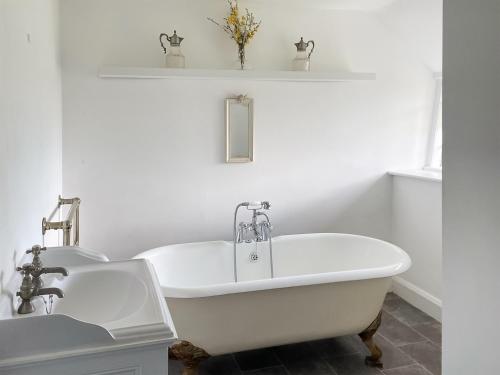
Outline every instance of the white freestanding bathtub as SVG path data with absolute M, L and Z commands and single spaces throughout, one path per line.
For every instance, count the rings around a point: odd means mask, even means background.
M 258 261 L 252 261 L 248 255 L 257 248 L 255 243 L 238 245 L 237 254 L 238 282 L 234 283 L 233 266 L 233 243 L 222 241 L 194 243 L 166 246 L 141 253 L 136 257 L 150 259 L 156 271 L 179 338 L 213 355 L 311 340 L 360 333 L 367 329 L 378 317 L 391 282 L 391 277 L 407 270 L 412 262 L 407 254 L 399 248 L 381 240 L 355 235 L 329 233 L 292 235 L 273 238 L 273 252 L 274 278 L 270 278 L 269 251 L 265 242 L 257 245 Z

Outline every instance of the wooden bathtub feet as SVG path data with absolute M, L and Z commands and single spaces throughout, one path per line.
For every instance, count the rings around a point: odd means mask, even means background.
M 184 367 L 182 371 L 182 375 L 198 375 L 199 366 L 202 361 L 207 359 L 211 356 L 204 350 L 195 346 L 189 342 L 185 341 L 178 341 L 168 349 L 169 359 L 178 360 L 182 362 Z
M 371 323 L 369 327 L 364 330 L 359 336 L 370 351 L 371 355 L 365 358 L 365 364 L 371 367 L 383 368 L 383 364 L 380 360 L 382 356 L 382 352 L 380 348 L 374 343 L 373 337 L 376 333 L 381 323 L 381 318 L 382 312 L 381 310 L 376 319 Z

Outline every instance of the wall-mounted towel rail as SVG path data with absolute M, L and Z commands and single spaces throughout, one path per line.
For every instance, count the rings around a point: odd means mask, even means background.
M 79 246 L 79 208 L 81 200 L 78 197 L 65 199 L 59 196 L 58 205 L 50 215 L 48 219 L 44 217 L 42 221 L 42 233 L 44 236 L 47 230 L 63 230 L 63 246 L 71 246 L 71 230 L 74 226 L 73 246 Z M 52 221 L 53 218 L 63 205 L 71 205 L 65 220 L 61 221 Z

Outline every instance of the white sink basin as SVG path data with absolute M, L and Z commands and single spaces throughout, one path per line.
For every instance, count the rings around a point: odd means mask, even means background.
M 102 262 L 69 268 L 69 276 L 43 275 L 45 283 L 44 287 L 56 287 L 63 290 L 65 298 L 59 299 L 54 295 L 52 314 L 47 315 L 42 298 L 37 296 L 33 301 L 37 311 L 31 314 L 20 315 L 15 312 L 20 298 L 13 296 L 11 300 L 11 309 L 0 315 L 0 374 L 3 367 L 44 360 L 53 356 L 60 358 L 66 353 L 103 351 L 117 346 L 121 348 L 147 342 L 171 342 L 175 335 L 168 311 L 152 267 L 148 261 L 140 260 L 131 260 L 118 262 Z M 15 337 L 24 339 L 11 340 Z
M 105 270 L 93 270 L 89 271 L 81 270 L 71 272 L 70 277 L 57 280 L 51 283 L 50 287 L 57 287 L 65 291 L 65 296 L 61 299 L 54 298 L 53 314 L 64 314 L 83 321 L 99 325 L 104 325 L 128 318 L 134 315 L 143 308 L 150 294 L 145 283 L 133 274 L 122 270 L 110 270 L 107 266 Z

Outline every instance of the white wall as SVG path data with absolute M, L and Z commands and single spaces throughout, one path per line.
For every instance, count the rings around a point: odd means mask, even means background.
M 443 6 L 442 0 L 397 0 L 378 11 L 379 20 L 393 32 L 401 47 L 405 49 L 411 58 L 420 61 L 436 73 L 442 71 L 442 48 Z
M 444 0 L 444 95 L 443 99 L 444 127 L 443 233 L 444 237 L 444 304 L 443 309 L 444 333 L 443 370 L 445 375 L 498 374 L 498 340 L 500 329 L 498 323 L 500 307 L 500 248 L 500 44 L 497 39 L 500 34 L 500 0 Z
M 49 213 L 54 207 L 61 189 L 61 91 L 58 37 L 58 27 L 59 21 L 58 0 L 0 0 L 0 293 L 14 270 L 16 263 L 16 254 L 42 241 L 41 228 L 41 219 Z M 26 35 L 30 34 L 30 42 Z
M 424 180 L 415 177 L 393 176 L 393 242 L 405 250 L 410 256 L 412 260 L 412 267 L 405 273 L 394 280 L 393 287 L 395 292 L 417 307 L 439 320 L 441 319 L 442 296 L 442 185 L 440 181 Z
M 352 232 L 390 239 L 391 225 L 391 180 L 385 171 L 396 168 L 412 168 L 423 165 L 433 91 L 433 80 L 429 68 L 409 54 L 393 32 L 380 22 L 379 14 L 277 6 L 267 2 L 241 2 L 241 6 L 249 5 L 262 22 L 262 28 L 248 50 L 249 60 L 255 69 L 287 69 L 294 54 L 294 43 L 302 36 L 316 41 L 318 47 L 312 58 L 313 70 L 345 69 L 377 72 L 377 81 L 345 84 L 214 81 L 106 80 L 96 77 L 100 65 L 162 66 L 164 58 L 158 40 L 159 33 L 176 31 L 185 38 L 182 46 L 189 67 L 229 67 L 235 62 L 236 50 L 225 34 L 206 20 L 207 15 L 221 19 L 225 14 L 226 1 L 120 0 L 65 0 L 62 5 L 63 88 L 64 96 L 64 194 L 82 197 L 82 245 L 104 251 L 113 258 L 126 258 L 151 247 L 180 242 L 231 238 L 233 208 L 239 201 L 267 199 L 273 203 L 272 215 L 276 234 L 324 231 Z M 256 162 L 244 165 L 228 165 L 224 163 L 223 101 L 226 96 L 245 93 L 255 98 Z

